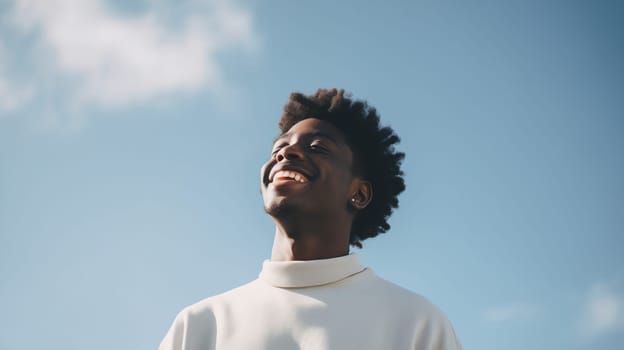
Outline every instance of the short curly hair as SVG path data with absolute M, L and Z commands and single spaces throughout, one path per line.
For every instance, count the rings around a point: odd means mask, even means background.
M 390 227 L 387 220 L 392 213 L 393 209 L 398 207 L 398 195 L 405 190 L 405 186 L 401 164 L 404 157 L 404 153 L 396 151 L 394 145 L 400 142 L 400 139 L 390 127 L 380 125 L 379 116 L 375 108 L 368 105 L 366 101 L 352 99 L 350 94 L 341 89 L 318 89 L 314 94 L 309 96 L 296 92 L 291 94 L 279 122 L 279 127 L 282 134 L 287 132 L 293 125 L 307 118 L 316 118 L 329 122 L 343 133 L 354 154 L 353 172 L 370 182 L 373 189 L 372 199 L 368 206 L 360 211 L 354 219 L 350 235 L 350 244 L 361 249 L 363 240 L 386 232 Z

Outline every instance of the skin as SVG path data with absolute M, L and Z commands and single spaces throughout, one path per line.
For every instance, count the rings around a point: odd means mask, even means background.
M 347 255 L 349 251 L 349 238 L 352 224 L 357 211 L 366 207 L 372 198 L 372 189 L 370 183 L 353 173 L 353 153 L 342 132 L 330 123 L 316 118 L 307 118 L 297 123 L 275 141 L 270 159 L 261 169 L 261 189 L 265 210 L 275 222 L 276 228 L 271 260 L 277 261 L 325 259 Z M 300 174 L 298 181 L 284 174 L 279 170 L 286 170 Z

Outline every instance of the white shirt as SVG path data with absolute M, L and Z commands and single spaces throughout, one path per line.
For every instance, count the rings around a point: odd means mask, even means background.
M 287 350 L 366 349 L 419 350 L 462 350 L 449 321 L 439 309 L 421 296 L 380 278 L 370 269 L 362 266 L 356 253 L 337 258 L 307 261 L 265 261 L 258 279 L 222 294 L 208 298 L 186 308 L 180 312 L 160 345 L 160 350 L 239 350 L 258 349 Z

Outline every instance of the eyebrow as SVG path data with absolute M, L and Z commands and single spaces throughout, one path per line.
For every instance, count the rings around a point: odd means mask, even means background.
M 335 144 L 339 143 L 335 138 L 325 133 L 318 131 L 302 135 L 303 136 L 309 138 L 324 138 L 329 140 Z M 286 139 L 292 136 L 293 134 L 289 132 L 286 132 L 286 133 L 279 135 L 273 140 L 273 144 L 274 144 L 283 139 Z

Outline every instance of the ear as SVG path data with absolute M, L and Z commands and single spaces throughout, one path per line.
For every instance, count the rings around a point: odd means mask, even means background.
M 372 186 L 370 182 L 357 178 L 356 178 L 351 191 L 352 195 L 349 199 L 349 204 L 355 209 L 360 210 L 365 209 L 372 200 L 373 192 Z

